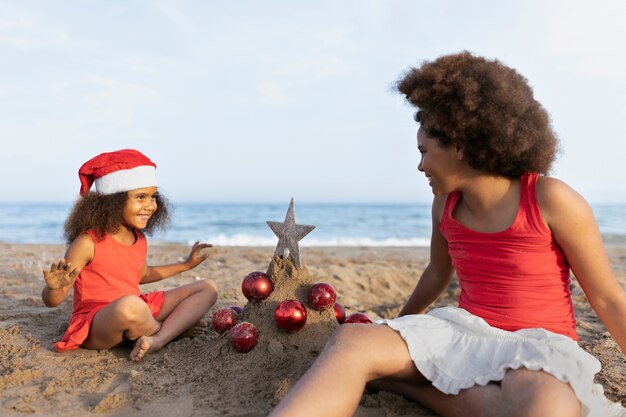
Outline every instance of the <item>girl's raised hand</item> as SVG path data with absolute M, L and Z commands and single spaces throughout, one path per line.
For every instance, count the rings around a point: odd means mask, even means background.
M 66 263 L 65 259 L 61 259 L 61 260 L 54 262 L 51 266 L 49 271 L 43 270 L 44 279 L 48 287 L 53 290 L 65 287 L 72 284 L 82 269 L 80 268 L 71 269 L 71 263 Z
M 212 244 L 202 243 L 202 244 L 196 241 L 193 246 L 190 254 L 187 259 L 185 263 L 189 265 L 191 268 L 195 267 L 201 263 L 209 257 L 208 253 L 199 254 L 202 249 L 209 248 L 213 246 Z

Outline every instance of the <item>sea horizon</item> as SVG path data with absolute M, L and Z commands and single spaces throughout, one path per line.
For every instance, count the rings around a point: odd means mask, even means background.
M 347 202 L 343 203 L 323 202 L 299 202 L 295 201 L 296 222 L 317 227 L 299 243 L 304 246 L 426 247 L 430 245 L 431 221 L 431 203 L 394 202 Z M 164 231 L 155 233 L 149 238 L 151 244 L 189 244 L 199 240 L 219 246 L 275 246 L 277 239 L 267 225 L 265 221 L 283 221 L 289 202 L 253 202 L 249 203 L 233 202 L 172 203 L 171 225 Z M 63 225 L 72 205 L 68 202 L 0 202 L 0 242 L 11 244 L 41 243 L 46 244 L 63 244 Z M 626 244 L 626 203 L 591 204 L 604 240 L 608 244 Z

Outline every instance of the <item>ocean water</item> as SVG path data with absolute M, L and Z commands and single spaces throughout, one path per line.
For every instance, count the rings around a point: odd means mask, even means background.
M 296 222 L 300 224 L 315 225 L 315 229 L 299 243 L 303 246 L 428 246 L 431 232 L 430 204 L 301 204 L 295 203 Z M 186 203 L 173 205 L 172 223 L 169 228 L 150 237 L 150 243 L 179 243 L 188 244 L 198 240 L 221 246 L 275 246 L 277 239 L 267 225 L 266 221 L 283 221 L 288 207 L 288 202 L 283 204 L 248 204 Z M 48 203 L 0 203 L 0 241 L 7 243 L 63 243 L 63 224 L 71 208 L 70 204 Z M 612 243 L 626 243 L 626 205 L 591 205 L 605 241 Z

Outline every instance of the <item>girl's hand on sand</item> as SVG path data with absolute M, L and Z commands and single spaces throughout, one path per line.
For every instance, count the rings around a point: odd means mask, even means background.
M 57 261 L 52 264 L 49 271 L 43 270 L 44 279 L 49 288 L 53 290 L 65 287 L 72 284 L 82 269 L 80 268 L 71 269 L 71 263 L 66 263 L 64 258 L 59 261 Z
M 196 241 L 193 246 L 190 254 L 185 262 L 191 268 L 195 267 L 207 259 L 209 255 L 206 253 L 200 254 L 200 251 L 203 249 L 209 248 L 213 246 L 212 244 L 200 243 Z

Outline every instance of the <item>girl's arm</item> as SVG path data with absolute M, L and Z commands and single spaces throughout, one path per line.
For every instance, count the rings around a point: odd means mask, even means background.
M 543 219 L 552 231 L 556 240 L 563 250 L 574 274 L 592 307 L 621 349 L 626 355 L 626 293 L 613 276 L 609 260 L 593 213 L 587 202 L 577 193 L 563 182 L 550 178 L 540 178 L 537 188 L 537 196 Z
M 55 307 L 65 300 L 76 278 L 80 273 L 81 269 L 93 259 L 94 249 L 93 239 L 88 234 L 81 234 L 74 240 L 68 248 L 64 258 L 53 263 L 49 270 L 43 270 L 44 279 L 46 284 L 42 291 L 41 297 L 44 303 L 47 307 Z
M 422 274 L 414 290 L 398 316 L 423 313 L 429 305 L 433 303 L 437 298 L 445 289 L 449 283 L 453 273 L 453 269 L 448 251 L 448 245 L 446 240 L 439 229 L 439 225 L 447 196 L 434 197 L 432 209 L 432 233 L 430 251 L 430 262 Z
M 208 258 L 209 255 L 205 253 L 201 255 L 200 252 L 203 249 L 212 247 L 212 244 L 200 244 L 199 242 L 195 242 L 187 259 L 183 262 L 174 264 L 155 266 L 150 267 L 145 264 L 143 271 L 142 278 L 140 282 L 142 284 L 158 281 L 186 271 L 194 268 Z

